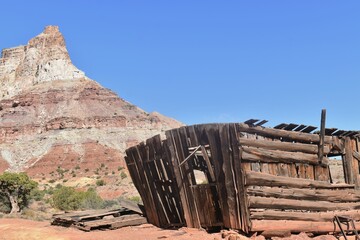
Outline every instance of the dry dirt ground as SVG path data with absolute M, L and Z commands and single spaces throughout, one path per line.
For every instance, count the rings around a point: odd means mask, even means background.
M 156 227 L 150 224 L 145 224 L 140 226 L 126 227 L 120 229 L 103 231 L 84 232 L 73 228 L 67 228 L 56 226 L 51 226 L 49 222 L 40 222 L 22 219 L 4 219 L 0 219 L 0 240 L 121 240 L 136 240 L 140 239 L 147 240 L 163 239 L 186 240 L 191 239 L 198 240 L 212 240 L 216 239 L 218 240 L 222 239 L 220 233 L 210 234 L 200 230 L 194 229 L 182 228 L 178 230 L 164 230 Z
M 160 239 L 171 240 L 265 240 L 264 236 L 257 236 L 255 235 L 250 238 L 237 234 L 233 231 L 225 230 L 219 233 L 208 233 L 202 230 L 186 228 L 182 228 L 177 230 L 166 230 L 158 228 L 150 224 L 144 224 L 140 226 L 125 227 L 117 230 L 111 230 L 86 232 L 73 228 L 67 228 L 56 226 L 52 226 L 48 221 L 41 222 L 37 221 L 13 218 L 4 218 L 0 220 L 0 240 L 156 240 Z M 305 233 L 302 233 L 283 238 L 273 237 L 272 240 L 345 240 L 341 237 L 338 239 L 331 235 L 324 235 L 311 238 Z M 355 240 L 355 236 L 348 236 L 348 240 Z

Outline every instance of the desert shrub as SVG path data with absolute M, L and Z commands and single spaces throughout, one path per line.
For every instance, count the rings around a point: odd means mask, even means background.
M 59 209 L 62 210 L 76 210 L 80 208 L 82 200 L 80 194 L 77 194 L 77 192 L 74 188 L 62 186 L 62 187 L 55 190 L 52 197 L 52 202 L 54 207 Z
M 96 181 L 96 185 L 98 186 L 102 186 L 106 185 L 105 181 L 103 179 L 99 179 Z
M 86 209 L 98 209 L 102 207 L 103 205 L 103 201 L 100 196 L 99 197 L 95 190 L 96 189 L 90 188 L 87 191 L 82 193 L 83 195 L 83 200 L 81 208 Z
M 127 174 L 125 172 L 121 172 L 120 175 L 121 179 L 123 179 L 127 178 Z
M 124 169 L 124 167 L 120 166 L 118 167 L 118 171 L 120 171 Z
M 81 169 L 80 168 L 80 166 L 78 165 L 74 168 L 77 170 Z
M 59 166 L 58 167 L 56 170 L 58 174 L 61 178 L 64 177 L 64 173 L 67 172 Z
M 55 191 L 52 197 L 52 203 L 54 207 L 63 210 L 71 210 L 88 209 L 92 209 L 101 208 L 103 200 L 99 197 L 94 189 L 89 189 L 85 192 L 83 191 L 79 191 L 72 187 L 67 187 L 63 186 Z

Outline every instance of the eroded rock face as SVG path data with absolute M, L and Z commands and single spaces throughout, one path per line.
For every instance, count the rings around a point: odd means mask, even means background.
M 29 41 L 28 45 L 3 50 L 0 61 L 0 98 L 10 98 L 30 86 L 47 81 L 77 79 L 84 78 L 85 74 L 79 70 L 72 64 L 65 45 L 65 41 L 57 26 L 47 26 L 43 32 Z
M 76 166 L 92 171 L 102 165 L 111 170 L 125 165 L 123 159 L 125 149 L 165 130 L 181 126 L 181 123 L 157 113 L 148 113 L 126 101 L 120 98 L 114 93 L 88 78 L 72 64 L 65 46 L 64 38 L 55 26 L 46 27 L 44 32 L 29 41 L 28 45 L 9 49 L 4 49 L 0 61 L 0 171 L 8 170 L 15 171 L 26 171 L 33 176 L 46 176 L 55 173 L 57 168 L 70 169 Z

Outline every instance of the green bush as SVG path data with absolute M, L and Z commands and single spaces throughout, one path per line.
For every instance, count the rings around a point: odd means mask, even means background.
M 101 208 L 103 201 L 97 194 L 94 189 L 89 189 L 85 192 L 83 191 L 79 191 L 72 187 L 67 187 L 63 186 L 55 190 L 52 199 L 52 203 L 54 207 L 63 210 L 67 211 L 71 210 L 88 209 L 94 209 Z
M 98 186 L 102 186 L 106 185 L 105 181 L 103 179 L 99 179 L 96 181 L 96 185 Z
M 11 205 L 9 199 L 3 195 L 0 194 L 0 212 L 5 213 L 9 213 L 11 210 Z
M 64 187 L 58 188 L 56 189 L 53 194 L 52 199 L 53 206 L 61 210 L 76 210 L 80 208 L 81 206 L 82 198 L 81 200 L 81 195 L 77 193 L 77 192 L 74 188 L 70 187 L 66 187 L 62 186 Z
M 30 198 L 36 201 L 40 201 L 43 200 L 44 197 L 46 192 L 38 189 L 36 188 L 37 189 L 32 190 L 30 194 Z
M 103 201 L 100 196 L 98 196 L 95 190 L 96 189 L 90 188 L 85 192 L 83 192 L 83 197 L 82 208 L 85 209 L 98 209 L 102 207 L 103 205 Z
M 120 175 L 121 179 L 123 179 L 127 178 L 127 174 L 125 172 L 121 172 Z

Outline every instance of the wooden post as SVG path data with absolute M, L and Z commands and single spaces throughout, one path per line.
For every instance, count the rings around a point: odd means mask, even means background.
M 320 136 L 319 147 L 318 155 L 319 159 L 319 163 L 321 164 L 323 159 L 324 153 L 324 147 L 325 131 L 325 127 L 326 113 L 326 109 L 322 109 L 321 118 Z

